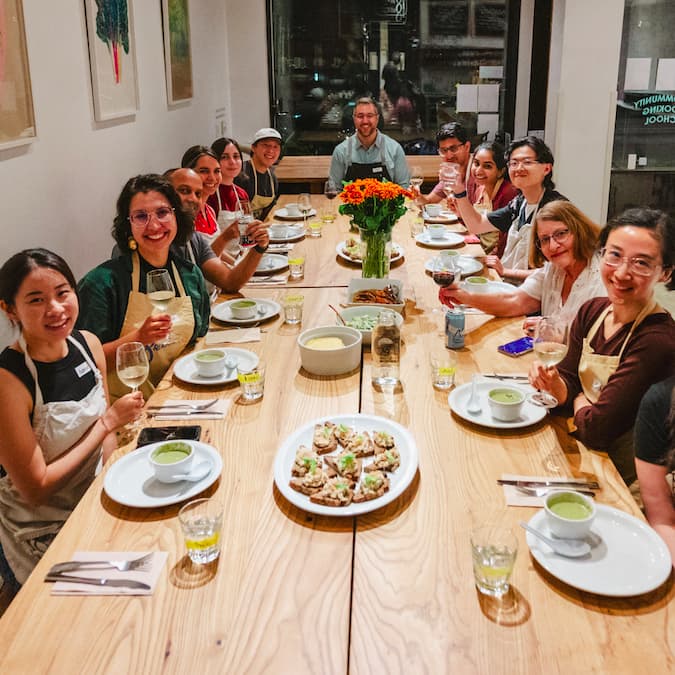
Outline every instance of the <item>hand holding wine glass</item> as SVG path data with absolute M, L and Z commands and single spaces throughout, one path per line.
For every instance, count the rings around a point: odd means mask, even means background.
M 149 371 L 149 364 L 145 347 L 141 342 L 129 342 L 118 346 L 116 353 L 116 370 L 120 381 L 131 389 L 132 393 L 135 393 L 148 377 Z M 131 432 L 138 428 L 139 424 L 139 419 L 127 427 Z
M 146 278 L 146 292 L 150 301 L 153 306 L 153 315 L 161 315 L 167 313 L 169 303 L 175 296 L 175 290 L 168 270 L 164 269 L 156 269 L 147 273 Z M 170 333 L 162 344 L 166 345 L 170 343 Z
M 568 335 L 569 329 L 568 322 L 560 317 L 542 317 L 536 326 L 533 347 L 539 362 L 543 367 L 540 371 L 536 362 L 533 368 L 534 374 L 532 385 L 541 385 L 547 389 L 558 389 L 557 380 L 560 379 L 553 367 L 564 359 L 568 350 Z M 559 399 L 548 391 L 539 391 L 531 395 L 530 400 L 537 405 L 549 408 L 556 407 L 559 403 Z

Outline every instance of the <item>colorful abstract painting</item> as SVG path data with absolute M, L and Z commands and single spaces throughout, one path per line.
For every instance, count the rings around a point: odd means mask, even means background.
M 167 92 L 168 103 L 172 104 L 191 99 L 193 95 L 193 82 L 192 75 L 190 30 L 188 0 L 162 0 Z
M 34 114 L 22 4 L 21 0 L 0 0 L 0 149 L 21 145 L 31 142 L 36 136 Z
M 97 121 L 105 121 L 136 114 L 138 104 L 137 81 L 131 0 L 85 0 L 85 9 L 87 24 L 94 110 L 94 116 Z

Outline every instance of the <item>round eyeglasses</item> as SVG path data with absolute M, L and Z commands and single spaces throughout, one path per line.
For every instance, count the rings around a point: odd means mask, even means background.
M 131 214 L 128 218 L 129 221 L 136 226 L 143 227 L 147 226 L 153 215 L 154 215 L 158 222 L 165 223 L 169 221 L 174 213 L 174 209 L 169 207 L 160 207 L 153 211 L 138 211 Z
M 631 257 L 623 256 L 617 251 L 609 250 L 603 247 L 601 254 L 603 261 L 606 266 L 614 269 L 618 268 L 625 262 L 629 272 L 638 276 L 648 277 L 652 275 L 661 265 L 642 257 L 636 256 Z

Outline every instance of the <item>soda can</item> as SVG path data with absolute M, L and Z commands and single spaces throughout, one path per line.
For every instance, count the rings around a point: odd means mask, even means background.
M 244 214 L 239 219 L 238 224 L 240 236 L 240 245 L 243 247 L 250 247 L 255 245 L 255 241 L 249 237 L 246 233 L 248 226 L 254 219 L 252 215 Z
M 465 342 L 464 338 L 465 320 L 465 315 L 460 309 L 451 309 L 446 312 L 445 321 L 446 347 L 450 349 L 460 349 L 464 347 Z

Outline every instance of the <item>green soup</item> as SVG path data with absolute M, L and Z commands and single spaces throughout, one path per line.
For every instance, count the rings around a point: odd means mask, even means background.
M 211 352 L 206 352 L 200 353 L 195 356 L 196 359 L 202 362 L 211 362 L 219 360 L 224 357 L 224 353 L 215 351 Z
M 586 504 L 579 502 L 562 500 L 548 505 L 550 510 L 550 511 L 563 518 L 570 520 L 583 520 L 587 518 L 591 515 L 591 511 Z
M 243 300 L 234 303 L 233 302 L 231 306 L 237 309 L 246 309 L 255 306 L 255 301 L 247 300 Z
M 498 389 L 489 391 L 489 397 L 495 402 L 507 404 L 515 404 L 520 403 L 523 399 L 522 395 L 518 392 L 506 389 Z
M 170 442 L 159 447 L 152 453 L 152 457 L 155 462 L 159 464 L 173 464 L 185 459 L 191 454 L 191 448 L 188 444 L 181 442 Z
M 487 284 L 489 280 L 483 277 L 468 277 L 467 281 L 472 284 Z

